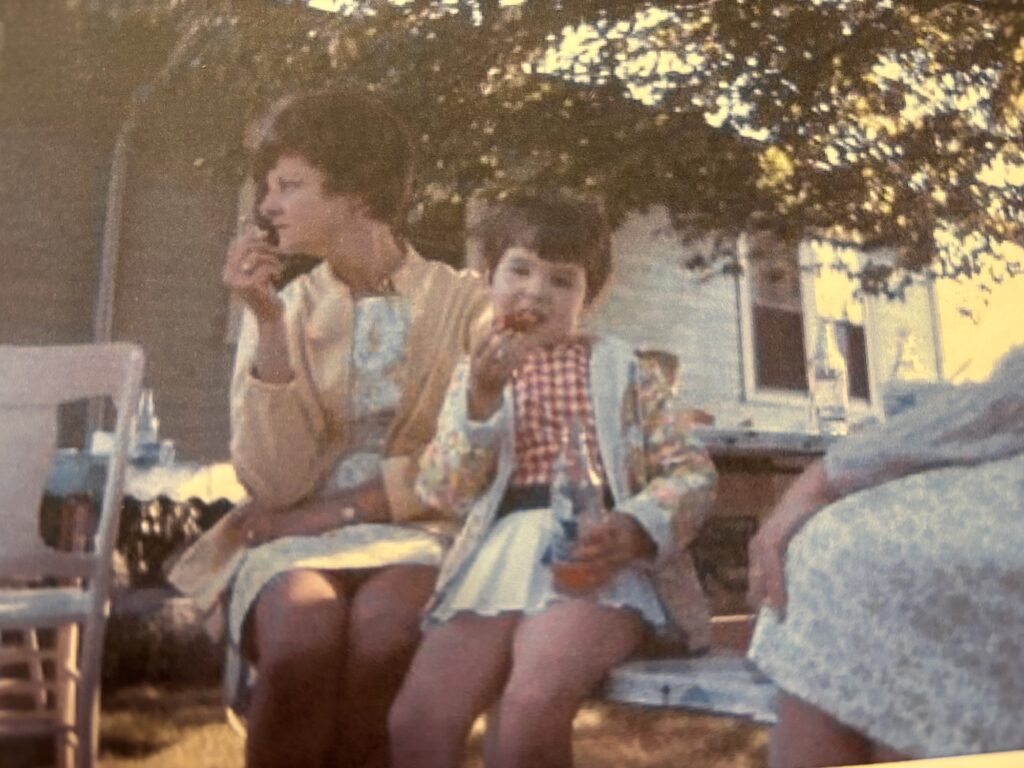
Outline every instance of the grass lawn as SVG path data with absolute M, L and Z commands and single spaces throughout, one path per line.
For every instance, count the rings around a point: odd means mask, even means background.
M 762 768 L 766 763 L 766 729 L 724 718 L 697 717 L 666 710 L 655 710 L 596 703 L 582 709 L 575 722 L 577 764 L 582 768 L 662 768 L 685 766 L 692 768 Z M 133 686 L 105 693 L 101 725 L 101 768 L 237 768 L 242 766 L 242 740 L 224 721 L 217 688 L 168 688 L 148 686 Z M 483 727 L 479 722 L 472 735 L 466 768 L 480 768 L 479 747 Z

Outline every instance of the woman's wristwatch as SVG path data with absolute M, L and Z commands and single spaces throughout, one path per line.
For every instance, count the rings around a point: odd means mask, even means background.
M 358 515 L 355 507 L 348 505 L 339 509 L 338 516 L 339 527 L 351 525 L 358 522 Z

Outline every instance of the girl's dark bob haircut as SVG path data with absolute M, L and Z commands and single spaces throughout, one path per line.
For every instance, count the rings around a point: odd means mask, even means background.
M 472 233 L 480 240 L 484 261 L 489 272 L 493 272 L 506 251 L 513 247 L 522 247 L 535 251 L 539 257 L 547 261 L 576 264 L 583 268 L 586 276 L 586 303 L 592 302 L 607 282 L 611 269 L 610 231 L 606 218 L 598 205 L 562 192 L 515 192 L 489 205 L 487 212 Z
M 253 155 L 252 174 L 257 186 L 257 200 L 264 196 L 267 176 L 282 156 L 293 155 L 301 157 L 325 175 L 324 189 L 325 193 L 350 195 L 361 201 L 372 218 L 388 224 L 397 232 L 403 228 L 409 206 L 413 169 L 413 147 L 405 123 L 390 107 L 370 94 L 346 88 L 296 93 L 278 102 L 266 116 Z

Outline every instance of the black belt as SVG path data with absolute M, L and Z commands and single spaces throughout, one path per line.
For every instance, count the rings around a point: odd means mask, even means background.
M 528 485 L 509 486 L 498 508 L 495 519 L 499 519 L 509 514 L 520 511 L 550 507 L 550 487 L 545 484 L 532 484 Z M 613 509 L 615 505 L 609 486 L 604 485 L 603 490 L 604 502 L 606 509 Z

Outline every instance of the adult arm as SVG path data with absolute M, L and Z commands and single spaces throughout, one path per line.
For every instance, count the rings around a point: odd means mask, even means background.
M 381 465 L 392 521 L 402 523 L 435 519 L 439 509 L 424 503 L 415 490 L 421 458 L 437 432 L 439 415 L 445 403 L 455 367 L 491 325 L 489 296 L 485 284 L 472 272 L 455 273 L 446 266 L 432 263 L 428 272 L 430 279 L 416 282 L 425 288 L 414 295 L 414 313 L 420 315 L 422 326 L 417 327 L 411 343 L 417 342 L 415 357 L 418 362 L 410 371 L 416 384 L 412 407 L 407 411 L 405 419 L 393 426 L 393 438 L 388 447 L 388 455 Z M 445 307 L 439 316 L 438 307 Z
M 780 612 L 784 611 L 786 596 L 784 580 L 784 560 L 789 541 L 812 516 L 825 506 L 838 498 L 838 494 L 828 478 L 823 462 L 819 460 L 811 464 L 787 489 L 748 546 L 749 564 L 749 576 L 748 599 L 752 606 L 769 606 Z
M 243 318 L 231 391 L 231 416 L 232 424 L 231 457 L 239 478 L 253 498 L 263 506 L 283 510 L 307 499 L 318 487 L 333 459 L 325 415 L 310 377 L 297 354 L 300 345 L 298 307 L 288 304 L 281 325 L 269 338 L 251 312 L 246 312 Z M 268 356 L 275 371 L 282 371 L 272 359 L 281 353 L 280 347 L 284 348 L 290 375 L 287 379 L 266 373 Z
M 786 491 L 749 545 L 750 577 L 749 600 L 753 606 L 769 605 L 781 613 L 785 607 L 784 560 L 789 541 L 817 511 L 844 496 L 919 472 L 950 466 L 967 466 L 1008 457 L 1024 451 L 1024 348 L 1008 354 L 991 379 L 983 383 L 948 387 L 930 397 L 914 409 L 871 430 L 845 438 L 830 448 L 824 460 L 813 464 Z
M 825 459 L 825 470 L 839 497 L 918 472 L 949 466 L 964 466 L 996 460 L 1024 452 L 1024 346 L 1007 354 L 990 380 L 978 384 L 950 385 L 926 398 L 915 408 L 875 428 L 842 440 L 830 448 Z
M 382 480 L 378 478 L 355 488 L 323 495 L 306 501 L 284 510 L 275 510 L 251 501 L 237 510 L 235 521 L 247 545 L 254 546 L 287 536 L 314 536 L 346 526 L 367 523 L 381 523 L 390 521 L 389 504 Z

